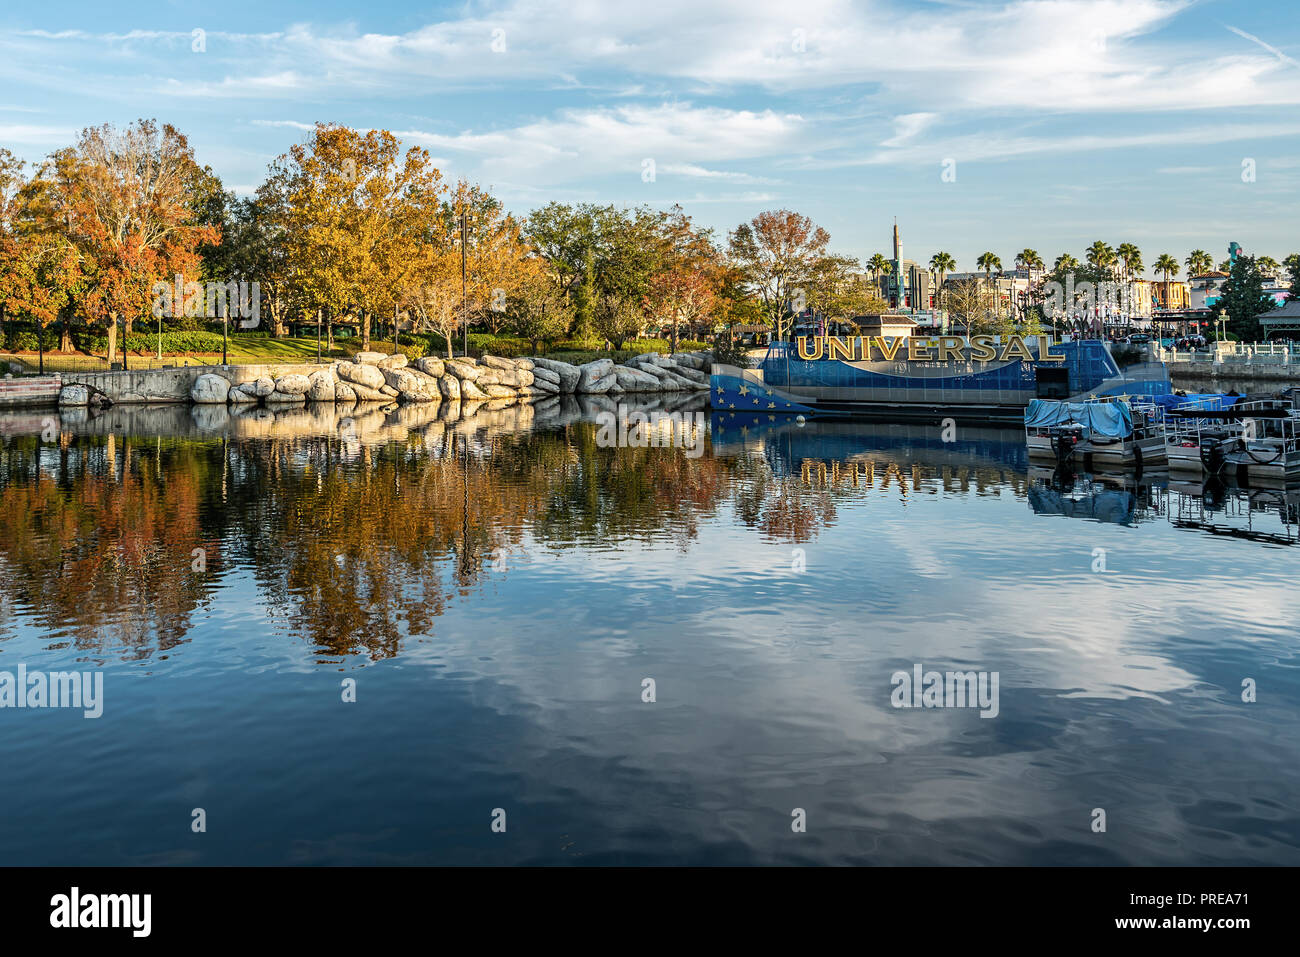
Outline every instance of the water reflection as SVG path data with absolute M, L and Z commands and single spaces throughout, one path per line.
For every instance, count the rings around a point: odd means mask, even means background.
M 596 416 L 617 407 L 603 400 L 534 406 L 313 408 L 276 412 L 117 407 L 99 415 L 0 415 L 0 667 L 91 662 L 109 672 L 109 708 L 92 730 L 53 720 L 0 739 L 0 799 L 11 810 L 0 844 L 29 862 L 356 862 L 1287 863 L 1300 845 L 1294 736 L 1300 722 L 1294 647 L 1295 595 L 1297 493 L 1189 485 L 1161 474 L 1060 476 L 1029 468 L 1020 431 L 709 415 L 706 451 L 601 446 Z M 1004 696 L 997 720 L 954 711 L 902 712 L 891 708 L 889 674 L 916 664 L 999 670 Z M 196 846 L 156 823 L 200 804 L 221 811 L 227 837 Z M 483 808 L 511 805 L 511 842 L 492 841 Z M 360 674 L 361 706 L 340 706 L 338 679 Z M 1240 702 L 1244 675 L 1268 684 L 1268 700 Z M 1091 833 L 1089 812 L 1109 808 L 1114 838 Z M 811 830 L 791 843 L 792 807 L 808 809 Z M 640 701 L 643 677 L 659 681 L 658 703 Z

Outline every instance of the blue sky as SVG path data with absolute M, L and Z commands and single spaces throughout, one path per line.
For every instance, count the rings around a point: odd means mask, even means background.
M 33 161 L 72 141 L 83 126 L 148 116 L 177 125 L 227 186 L 246 193 L 262 180 L 267 164 L 319 120 L 390 129 L 439 158 L 445 173 L 489 185 L 518 214 L 554 199 L 683 207 L 721 234 L 766 208 L 795 208 L 829 229 L 835 250 L 860 257 L 887 251 L 893 217 L 900 221 L 905 255 L 923 260 L 943 248 L 966 270 L 986 248 L 1008 265 L 1028 245 L 1049 260 L 1097 240 L 1137 242 L 1149 266 L 1162 251 L 1182 259 L 1196 246 L 1224 259 L 1229 240 L 1278 259 L 1300 249 L 1300 25 L 1293 1 L 1073 0 L 1066 2 L 899 2 L 658 0 L 652 3 L 530 0 L 446 5 L 377 0 L 270 3 L 136 0 L 130 4 L 7 1 L 0 13 L 0 144 Z M 1245 161 L 1253 161 L 1254 182 L 1242 181 Z M 654 160 L 654 181 L 642 178 L 646 160 Z M 194 30 L 204 30 L 202 52 L 195 52 Z

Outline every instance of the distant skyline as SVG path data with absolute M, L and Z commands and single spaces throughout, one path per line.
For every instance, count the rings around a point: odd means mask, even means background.
M 83 127 L 150 117 L 175 125 L 228 188 L 247 194 L 264 178 L 267 165 L 319 121 L 393 130 L 407 144 L 427 147 L 450 181 L 463 176 L 489 188 L 519 215 L 550 201 L 681 206 L 719 236 L 767 208 L 797 209 L 830 231 L 834 251 L 866 259 L 877 251 L 890 257 L 892 224 L 898 218 L 905 257 L 924 262 L 942 248 L 970 272 L 979 253 L 991 249 L 1011 269 L 1017 251 L 1032 246 L 1049 265 L 1063 251 L 1080 258 L 1093 240 L 1139 245 L 1147 270 L 1163 252 L 1183 261 L 1193 247 L 1224 260 L 1230 240 L 1279 260 L 1300 248 L 1300 22 L 1292 3 L 1167 0 L 1035 2 L 680 2 L 622 4 L 541 0 L 433 5 L 392 0 L 267 3 L 140 0 L 121 10 L 83 1 L 12 5 L 0 12 L 0 145 L 33 162 L 72 142 Z

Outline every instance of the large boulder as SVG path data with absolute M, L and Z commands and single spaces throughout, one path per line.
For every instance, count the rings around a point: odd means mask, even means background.
M 436 379 L 441 378 L 445 373 L 445 365 L 442 359 L 435 357 L 424 357 L 417 360 L 414 364 L 416 368 L 428 375 Z
M 353 386 L 349 383 L 342 381 L 337 381 L 334 386 L 335 392 L 334 398 L 336 402 L 341 402 L 351 403 L 357 401 L 357 396 Z
M 292 394 L 279 392 L 277 391 L 266 397 L 264 401 L 267 406 L 279 408 L 290 406 L 296 406 L 305 404 L 306 398 L 305 394 Z
M 483 392 L 489 397 L 493 399 L 505 399 L 515 397 L 515 390 L 503 385 L 490 383 L 485 385 L 481 385 Z M 476 382 L 475 385 L 480 385 Z
M 384 369 L 388 386 L 396 390 L 401 399 L 412 402 L 429 402 L 439 397 L 438 389 L 435 381 L 412 370 L 402 369 Z
M 231 389 L 228 395 L 228 401 L 232 404 L 244 405 L 258 403 L 261 397 L 257 394 L 255 381 L 254 382 L 244 383 Z
M 483 401 L 489 398 L 489 395 L 481 390 L 473 380 L 461 380 L 460 385 L 462 399 L 466 401 Z
M 380 368 L 397 370 L 408 366 L 408 358 L 402 353 L 396 353 L 386 357 L 377 364 Z
M 706 360 L 703 354 L 697 353 L 682 353 L 673 353 L 670 357 L 677 365 L 696 370 L 703 370 L 706 365 Z
M 533 360 L 528 358 L 518 358 L 513 360 L 516 368 L 527 371 L 533 371 L 535 364 Z
M 227 402 L 231 384 L 224 378 L 212 373 L 206 373 L 199 376 L 192 385 L 190 392 L 190 399 L 197 404 L 223 404 Z
M 336 400 L 338 392 L 338 382 L 330 371 L 323 370 L 315 372 L 310 376 L 307 397 L 314 401 L 332 402 Z
M 491 384 L 501 384 L 500 374 L 505 374 L 500 370 L 492 368 L 488 368 L 480 374 L 475 381 L 481 387 Z
M 90 391 L 87 386 L 79 384 L 62 385 L 58 399 L 59 406 L 88 406 L 90 401 Z
M 560 386 L 560 379 L 559 374 L 551 370 L 540 367 L 536 367 L 531 370 L 535 382 L 540 382 L 545 381 L 555 385 L 557 392 Z
M 560 384 L 560 391 L 567 394 L 575 392 L 582 374 L 579 367 L 561 361 L 539 358 L 534 358 L 534 374 L 538 368 L 552 371 L 558 375 Z
M 280 378 L 276 383 L 275 391 L 285 395 L 300 396 L 305 395 L 311 387 L 311 382 L 308 376 L 300 374 L 288 374 Z
M 533 384 L 525 389 L 531 394 L 536 394 L 559 395 L 559 383 L 541 379 L 536 379 Z
M 618 386 L 627 392 L 649 392 L 658 391 L 660 387 L 659 380 L 654 376 L 626 366 L 616 366 L 614 372 Z
M 668 370 L 672 373 L 678 375 L 690 381 L 706 387 L 710 384 L 710 374 L 691 367 L 678 366 Z
M 339 378 L 355 384 L 376 390 L 385 385 L 384 371 L 375 366 L 356 363 L 340 362 L 335 366 Z
M 451 401 L 459 402 L 461 398 L 460 380 L 449 372 L 439 378 L 439 387 L 443 397 Z
M 534 373 L 528 370 L 513 369 L 497 373 L 499 384 L 516 389 L 524 388 L 533 384 L 534 380 Z
M 383 392 L 365 385 L 358 383 L 348 383 L 357 401 L 376 402 L 384 402 L 388 401 L 390 397 Z
M 508 371 L 513 371 L 517 368 L 514 360 L 504 358 L 491 355 L 483 355 L 479 361 L 480 364 L 492 368 Z
M 399 391 L 386 383 L 378 389 L 380 393 L 389 398 L 395 398 L 399 396 Z
M 354 357 L 354 361 L 359 364 L 372 365 L 378 365 L 388 358 L 387 354 L 375 352 L 364 351 L 356 353 Z
M 586 363 L 578 367 L 580 371 L 580 377 L 576 389 L 579 394 L 601 394 L 609 391 L 617 382 L 613 372 L 614 364 L 612 360 L 605 358 Z
M 454 360 L 449 360 L 445 362 L 446 371 L 462 381 L 475 381 L 483 370 L 462 358 Z

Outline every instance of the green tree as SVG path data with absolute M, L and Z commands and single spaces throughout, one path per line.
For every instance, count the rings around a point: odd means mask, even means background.
M 1201 249 L 1193 249 L 1184 262 L 1188 272 L 1189 278 L 1205 274 L 1211 271 L 1213 267 L 1212 257 L 1205 251 Z
M 1212 307 L 1212 317 L 1216 321 L 1226 313 L 1228 320 L 1227 328 L 1242 341 L 1259 341 L 1262 337 L 1259 316 L 1272 310 L 1275 306 L 1272 297 L 1264 293 L 1264 278 L 1254 257 L 1241 254 L 1231 264 L 1229 277 L 1222 286 L 1219 298 Z

